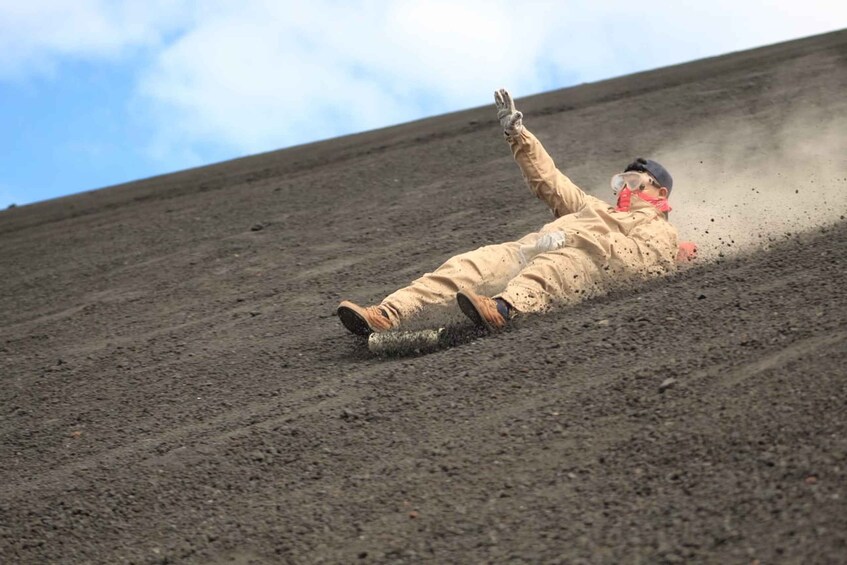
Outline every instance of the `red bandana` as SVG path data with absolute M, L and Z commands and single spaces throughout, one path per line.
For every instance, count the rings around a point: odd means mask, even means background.
M 651 197 L 645 194 L 641 191 L 639 191 L 634 194 L 642 200 L 649 203 L 662 212 L 667 213 L 671 211 L 671 208 L 666 198 Z M 620 191 L 616 207 L 616 211 L 629 212 L 631 207 L 631 198 L 633 193 L 626 185 L 621 191 Z

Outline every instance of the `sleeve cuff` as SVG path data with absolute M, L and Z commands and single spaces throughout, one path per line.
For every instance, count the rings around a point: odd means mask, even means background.
M 509 134 L 507 131 L 503 131 L 504 138 L 511 144 L 519 144 L 527 139 L 527 130 L 524 125 L 521 129 L 513 134 Z

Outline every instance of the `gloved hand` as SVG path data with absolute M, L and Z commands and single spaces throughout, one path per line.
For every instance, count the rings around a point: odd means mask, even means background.
M 696 260 L 698 255 L 698 248 L 695 242 L 685 241 L 678 244 L 678 252 L 676 260 L 679 263 L 688 263 Z
M 514 102 L 509 92 L 505 89 L 500 89 L 494 92 L 495 102 L 498 110 L 497 115 L 505 134 L 510 136 L 519 133 L 523 128 L 522 119 L 523 115 L 522 112 L 516 110 Z
M 555 231 L 542 234 L 536 242 L 535 247 L 538 252 L 541 253 L 552 251 L 564 247 L 566 243 L 566 234 L 562 231 Z
M 532 258 L 539 254 L 556 250 L 562 248 L 566 245 L 567 238 L 565 232 L 561 231 L 555 231 L 542 234 L 538 239 L 534 245 L 527 245 L 521 246 L 519 252 L 524 263 L 528 263 Z

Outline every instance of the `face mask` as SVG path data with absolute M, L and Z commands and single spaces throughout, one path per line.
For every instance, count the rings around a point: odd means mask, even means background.
M 616 211 L 630 212 L 632 195 L 634 195 L 644 201 L 649 203 L 662 212 L 669 213 L 671 208 L 666 198 L 654 197 L 645 194 L 641 191 L 633 192 L 628 186 L 624 186 L 622 190 L 620 190 L 617 202 Z
M 629 212 L 631 205 L 631 200 L 632 192 L 628 186 L 624 186 L 619 193 L 617 202 L 616 211 Z

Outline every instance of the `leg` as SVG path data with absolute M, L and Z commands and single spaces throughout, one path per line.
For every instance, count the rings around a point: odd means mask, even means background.
M 572 248 L 563 249 L 538 255 L 516 276 L 508 283 L 504 291 L 496 297 L 504 300 L 518 312 L 525 313 L 541 312 L 557 304 L 571 304 L 602 293 L 604 276 L 602 271 L 589 257 L 585 252 Z
M 393 293 L 384 299 L 380 305 L 394 318 L 405 318 L 418 312 L 426 306 L 448 304 L 453 304 L 457 293 L 464 290 L 487 290 L 491 292 L 497 292 L 503 289 L 509 280 L 524 267 L 519 251 L 523 239 L 519 241 L 481 247 L 473 251 L 452 257 L 432 273 L 428 273 L 414 281 L 408 286 Z
M 458 292 L 472 289 L 488 293 L 495 293 L 503 289 L 510 280 L 526 266 L 526 259 L 520 250 L 522 245 L 533 244 L 539 234 L 529 234 L 518 241 L 483 247 L 451 258 L 432 273 L 428 273 L 416 280 L 412 284 L 389 295 L 377 306 L 362 307 L 345 300 L 337 308 L 337 314 L 345 327 L 354 334 L 368 335 L 374 332 L 386 331 L 396 327 L 405 319 L 417 313 L 426 306 L 435 305 L 451 306 Z

